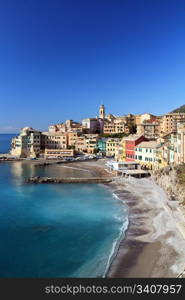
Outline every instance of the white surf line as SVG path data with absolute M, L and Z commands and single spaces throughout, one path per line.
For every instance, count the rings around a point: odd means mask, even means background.
M 88 172 L 91 172 L 89 170 L 75 167 L 63 166 L 60 167 L 73 169 L 80 170 Z

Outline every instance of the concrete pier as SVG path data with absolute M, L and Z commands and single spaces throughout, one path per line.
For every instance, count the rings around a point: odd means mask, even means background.
M 112 178 L 97 177 L 89 178 L 62 178 L 44 177 L 31 177 L 26 180 L 27 183 L 108 183 L 112 181 Z

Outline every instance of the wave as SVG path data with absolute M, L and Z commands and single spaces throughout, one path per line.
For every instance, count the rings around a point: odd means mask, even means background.
M 128 228 L 129 222 L 128 211 L 128 207 L 124 202 L 124 206 L 122 209 L 122 216 L 118 217 L 119 216 L 115 216 L 116 219 L 120 221 L 122 220 L 123 222 L 121 227 L 120 228 L 119 234 L 117 238 L 118 239 L 115 239 L 112 245 L 112 248 L 110 253 L 108 259 L 106 266 L 105 271 L 102 277 L 105 278 L 107 274 L 112 263 L 112 262 L 116 256 L 117 255 L 120 243 L 123 239 Z M 115 198 L 123 203 L 122 199 L 120 199 L 114 192 L 113 194 L 114 198 Z M 127 216 L 123 213 L 126 212 L 127 212 Z

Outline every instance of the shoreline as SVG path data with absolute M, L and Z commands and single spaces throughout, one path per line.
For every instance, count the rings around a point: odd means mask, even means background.
M 111 183 L 102 184 L 106 187 L 122 201 L 128 208 L 128 227 L 121 235 L 118 241 L 106 272 L 105 277 L 110 278 L 152 278 L 156 277 L 160 278 L 177 277 L 184 271 L 185 261 L 185 253 L 182 252 L 185 248 L 185 240 L 178 227 L 178 219 L 182 220 L 183 216 L 179 210 L 178 202 L 176 202 L 176 206 L 168 199 L 166 194 L 151 178 L 143 179 L 136 179 L 131 177 L 130 179 L 122 179 L 121 183 L 116 176 Z M 89 162 L 83 163 L 83 168 L 93 170 L 101 176 L 113 177 L 113 174 L 106 170 L 105 163 L 99 162 Z M 142 195 L 143 189 L 146 192 Z M 79 162 L 78 165 L 82 166 Z
M 103 278 L 150 278 L 154 277 L 159 278 L 178 277 L 184 271 L 185 263 L 185 239 L 179 229 L 178 224 L 184 221 L 183 216 L 180 211 L 178 202 L 169 200 L 166 194 L 159 185 L 156 184 L 151 177 L 142 179 L 130 178 L 126 179 L 115 177 L 112 182 L 103 184 L 105 188 L 109 188 L 112 194 L 116 195 L 122 203 L 128 207 L 128 227 L 120 236 L 114 248 L 114 252 L 111 256 L 107 266 L 106 273 Z M 77 162 L 71 162 L 69 167 L 73 167 L 91 171 L 94 175 L 92 176 L 114 177 L 114 174 L 106 169 L 105 162 L 105 158 L 97 161 Z M 28 161 L 26 163 L 36 163 L 33 161 Z
M 125 190 L 121 189 L 120 183 L 110 183 L 114 192 L 129 207 L 129 225 L 124 237 L 120 242 L 118 251 L 109 268 L 107 275 L 108 278 L 131 278 L 135 277 L 139 278 L 146 277 L 144 278 L 158 277 L 162 278 L 169 277 L 176 277 L 183 271 L 185 263 L 185 253 L 180 249 L 184 249 L 185 241 L 181 235 L 175 223 L 174 219 L 170 219 L 169 212 L 164 205 L 162 201 L 155 206 L 153 206 L 155 201 L 151 201 L 151 203 L 147 203 L 141 196 L 138 201 L 137 195 L 135 195 L 127 189 L 129 187 L 125 186 Z M 165 197 L 165 194 L 151 179 L 148 179 L 143 181 L 148 183 L 150 187 L 157 188 L 159 193 L 164 193 L 162 196 Z M 136 180 L 132 180 L 135 188 L 136 185 Z M 165 227 L 165 222 L 169 223 Z M 165 211 L 161 210 L 162 206 Z M 142 178 L 137 180 L 142 181 Z M 141 190 L 142 188 L 142 182 L 141 183 Z

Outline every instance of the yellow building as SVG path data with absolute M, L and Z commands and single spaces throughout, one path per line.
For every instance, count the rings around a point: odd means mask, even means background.
M 157 146 L 156 151 L 156 160 L 154 164 L 154 169 L 159 169 L 167 166 L 168 164 L 166 159 L 164 155 L 164 145 L 166 144 L 161 144 Z
M 110 134 L 125 133 L 129 133 L 129 129 L 128 126 L 125 121 L 124 122 L 121 118 L 117 118 L 111 121 L 108 121 L 108 120 L 104 122 L 103 131 L 104 134 Z
M 108 140 L 107 138 L 106 145 L 106 156 L 115 156 L 113 157 L 117 156 L 118 146 L 121 139 L 115 138 L 109 138 Z
M 122 138 L 117 147 L 117 150 L 115 156 L 115 160 L 118 161 L 125 161 L 126 159 L 126 143 L 125 138 Z
M 86 150 L 86 141 L 85 136 L 78 136 L 75 144 L 75 150 L 78 152 L 85 152 Z
M 79 133 L 75 132 L 69 132 L 67 133 L 68 139 L 68 146 L 75 146 L 77 140 L 79 135 Z

